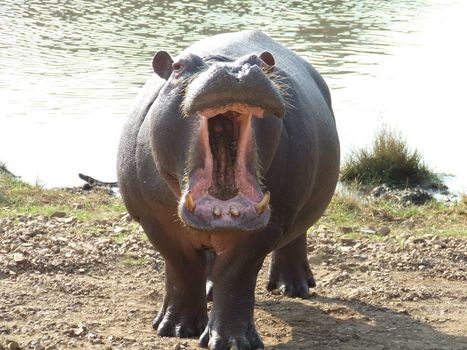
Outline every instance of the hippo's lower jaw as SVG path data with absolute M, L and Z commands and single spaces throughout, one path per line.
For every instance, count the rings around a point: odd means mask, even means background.
M 179 205 L 179 216 L 185 224 L 197 230 L 204 230 L 254 231 L 263 228 L 268 224 L 270 216 L 269 199 L 269 193 L 263 194 L 256 172 L 256 147 L 252 125 L 252 117 L 264 117 L 264 109 L 240 103 L 225 106 L 207 109 L 197 113 L 200 125 L 199 141 L 204 156 L 204 166 L 195 170 L 190 174 L 188 186 L 183 192 Z
M 210 231 L 214 230 L 221 231 L 242 231 L 249 232 L 258 230 L 265 227 L 268 224 L 270 216 L 270 209 L 268 204 L 269 198 L 269 191 L 264 195 L 264 199 L 258 203 L 250 200 L 240 193 L 228 200 L 223 201 L 216 198 L 207 193 L 202 197 L 192 206 L 186 203 L 194 200 L 189 198 L 191 194 L 189 191 L 184 198 L 184 204 L 181 215 L 183 221 L 189 226 L 197 230 Z

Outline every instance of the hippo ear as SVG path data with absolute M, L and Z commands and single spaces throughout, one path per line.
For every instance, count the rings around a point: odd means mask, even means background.
M 275 64 L 275 61 L 273 56 L 270 52 L 264 51 L 266 52 L 262 52 L 259 56 L 260 59 L 266 63 L 266 65 L 272 68 Z
M 152 62 L 153 71 L 163 79 L 167 80 L 170 75 L 171 75 L 172 71 L 172 67 L 173 61 L 170 55 L 165 51 L 158 51 L 154 56 Z

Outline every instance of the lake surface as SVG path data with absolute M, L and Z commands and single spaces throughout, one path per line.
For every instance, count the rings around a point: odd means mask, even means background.
M 53 186 L 70 186 L 82 183 L 76 175 L 81 172 L 106 181 L 114 181 L 117 146 L 121 128 L 137 91 L 151 72 L 151 59 L 156 50 L 163 49 L 174 55 L 194 41 L 216 33 L 246 29 L 261 29 L 304 57 L 321 72 L 330 87 L 344 156 L 353 147 L 368 145 L 376 131 L 383 125 L 395 127 L 406 137 L 410 146 L 423 152 L 425 160 L 435 171 L 457 175 L 448 184 L 455 190 L 467 191 L 467 113 L 465 109 L 467 73 L 467 20 L 467 2 L 460 0 L 387 1 L 383 0 L 265 1 L 131 1 L 93 2 L 81 0 L 63 2 L 55 0 L 33 1 L 2 0 L 0 7 L 0 161 L 6 162 L 11 171 L 29 182 Z

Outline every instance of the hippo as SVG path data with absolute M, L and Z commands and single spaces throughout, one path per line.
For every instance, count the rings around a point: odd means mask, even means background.
M 211 36 L 193 44 L 173 58 L 165 51 L 157 51 L 152 60 L 153 74 L 147 81 L 138 96 L 122 132 L 117 161 L 118 182 L 123 200 L 131 217 L 141 225 L 150 241 L 165 259 L 165 294 L 160 311 L 152 324 L 160 336 L 192 337 L 199 336 L 199 346 L 211 349 L 257 349 L 265 347 L 254 324 L 254 297 L 257 275 L 267 255 L 271 253 L 267 290 L 277 290 L 287 296 L 306 298 L 315 281 L 307 259 L 306 232 L 320 217 L 332 198 L 338 178 L 340 157 L 339 143 L 329 89 L 320 74 L 306 61 L 261 31 L 253 30 Z M 207 305 L 211 300 L 212 308 L 208 318 Z

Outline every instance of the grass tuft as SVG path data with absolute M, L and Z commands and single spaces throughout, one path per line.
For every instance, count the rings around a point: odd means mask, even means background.
M 146 257 L 142 257 L 134 256 L 136 255 L 130 253 L 126 253 L 122 258 L 122 263 L 127 266 L 140 266 L 145 265 L 150 263 L 150 262 Z
M 376 185 L 385 184 L 400 188 L 413 187 L 419 185 L 425 186 L 435 184 L 440 184 L 441 181 L 437 175 L 429 169 L 423 161 L 422 156 L 417 150 L 410 150 L 406 141 L 398 131 L 383 126 L 377 133 L 370 148 L 355 149 L 351 152 L 341 170 L 341 180 L 344 182 L 357 182 L 363 185 Z

